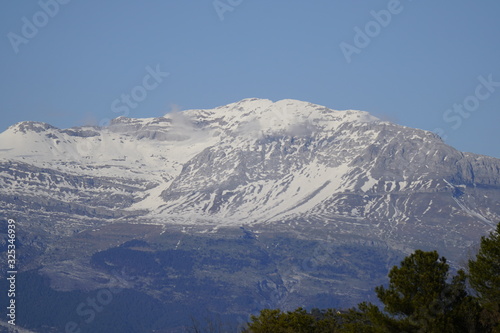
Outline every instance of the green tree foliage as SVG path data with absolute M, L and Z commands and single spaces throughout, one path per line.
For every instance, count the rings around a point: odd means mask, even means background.
M 402 261 L 400 267 L 393 267 L 389 274 L 389 284 L 387 288 L 380 286 L 375 289 L 377 296 L 384 305 L 384 312 L 371 304 L 360 304 L 359 310 L 369 320 L 374 332 L 472 332 L 481 328 L 478 323 L 479 313 L 479 308 L 474 299 L 467 294 L 466 287 L 466 275 L 462 270 L 448 282 L 448 275 L 449 267 L 444 257 L 440 257 L 436 251 L 428 252 L 417 250 Z
M 404 316 L 408 317 L 421 315 L 422 311 L 431 309 L 442 294 L 446 286 L 447 275 L 449 267 L 446 263 L 446 258 L 439 258 L 437 251 L 431 252 L 425 252 L 419 250 L 404 259 L 401 263 L 401 267 L 393 267 L 389 274 L 390 283 L 387 289 L 382 286 L 375 288 L 376 293 L 379 298 L 385 305 L 385 310 L 391 314 Z
M 339 316 L 335 311 L 331 309 L 324 311 L 313 309 L 311 313 L 301 308 L 291 312 L 283 312 L 280 310 L 270 310 L 266 309 L 261 311 L 259 316 L 252 316 L 246 332 L 250 333 L 325 333 L 336 332 L 339 326 L 337 321 Z
M 494 332 L 500 332 L 500 222 L 495 231 L 490 233 L 489 237 L 482 237 L 479 250 L 475 260 L 469 260 L 468 264 L 469 272 L 469 281 L 472 288 L 476 291 L 478 300 L 483 308 L 481 319 L 483 323 L 489 327 Z
M 372 304 L 364 303 L 359 304 L 357 309 L 355 308 L 351 309 L 346 313 L 342 314 L 342 321 L 341 328 L 338 332 L 353 333 L 368 333 L 377 332 L 370 318 L 373 317 L 373 313 L 380 312 L 378 308 Z M 375 316 L 379 318 L 382 316 Z

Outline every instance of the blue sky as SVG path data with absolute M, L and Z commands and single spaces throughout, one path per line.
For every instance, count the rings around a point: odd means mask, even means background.
M 403 125 L 430 130 L 439 128 L 447 143 L 461 150 L 500 157 L 499 133 L 500 115 L 500 1 L 491 1 L 345 0 L 284 0 L 116 1 L 42 0 L 38 1 L 5 1 L 0 15 L 1 41 L 0 47 L 1 131 L 18 121 L 31 120 L 46 122 L 62 128 L 87 124 L 97 124 L 125 113 L 130 117 L 160 116 L 172 110 L 215 107 L 250 97 L 274 99 L 293 98 L 327 106 L 334 109 L 359 109 Z M 133 93 L 136 98 L 127 102 L 121 96 Z M 163 73 L 155 79 L 150 73 L 154 71 Z

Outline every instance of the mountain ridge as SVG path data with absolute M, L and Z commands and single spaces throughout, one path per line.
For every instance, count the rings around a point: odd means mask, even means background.
M 197 220 L 212 219 L 214 213 L 240 224 L 282 216 L 292 212 L 299 215 L 305 212 L 299 208 L 313 209 L 333 195 L 351 191 L 360 193 L 402 191 L 408 186 L 417 189 L 444 188 L 453 182 L 458 186 L 496 186 L 500 185 L 498 160 L 469 153 L 464 154 L 447 145 L 435 134 L 382 121 L 366 112 L 352 110 L 338 111 L 310 103 L 288 99 L 275 102 L 264 99 L 251 98 L 209 110 L 195 109 L 166 115 L 162 117 L 137 119 L 120 117 L 113 120 L 108 128 L 79 127 L 60 130 L 48 124 L 36 122 L 22 122 L 12 126 L 0 135 L 1 159 L 26 161 L 39 167 L 56 166 L 58 170 L 80 175 L 113 178 L 116 174 L 132 183 L 149 183 L 147 192 L 142 194 L 143 200 L 134 199 L 124 210 L 150 211 L 144 218 L 159 221 L 169 216 L 195 215 Z M 254 207 L 265 207 L 260 212 Z M 230 205 L 232 199 L 238 205 Z

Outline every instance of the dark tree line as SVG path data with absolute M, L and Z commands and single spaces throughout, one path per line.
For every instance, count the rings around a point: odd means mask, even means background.
M 475 258 L 468 261 L 467 271 L 459 270 L 454 276 L 450 276 L 449 267 L 444 257 L 440 257 L 436 251 L 428 252 L 418 250 L 404 259 L 399 267 L 394 266 L 389 273 L 389 285 L 374 288 L 378 298 L 384 305 L 382 309 L 371 303 L 364 302 L 347 311 L 339 311 L 332 309 L 307 311 L 301 308 L 291 312 L 283 312 L 279 310 L 262 310 L 259 316 L 253 316 L 244 333 L 291 333 L 364 332 L 368 333 L 389 332 L 416 332 L 487 332 L 500 333 L 500 222 L 495 230 L 487 237 L 482 237 L 479 250 Z

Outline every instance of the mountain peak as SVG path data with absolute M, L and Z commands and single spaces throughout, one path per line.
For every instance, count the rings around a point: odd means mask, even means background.
M 186 110 L 179 114 L 195 123 L 212 125 L 216 123 L 224 132 L 240 135 L 251 134 L 249 135 L 273 134 L 280 133 L 285 134 L 300 135 L 305 132 L 334 130 L 344 123 L 349 122 L 370 122 L 380 120 L 366 112 L 354 110 L 337 111 L 323 106 L 293 99 L 285 99 L 274 102 L 268 99 L 249 98 L 208 110 Z M 165 117 L 172 117 L 168 113 Z
M 29 132 L 34 132 L 38 133 L 52 129 L 57 129 L 57 128 L 47 123 L 34 121 L 25 121 L 14 124 L 7 129 L 16 132 L 26 133 Z

